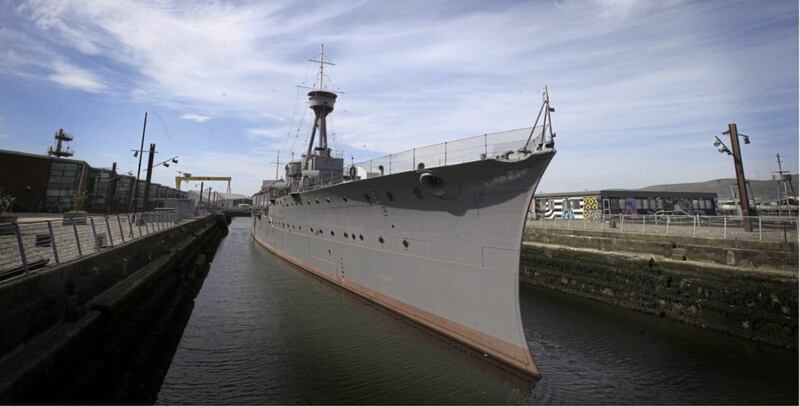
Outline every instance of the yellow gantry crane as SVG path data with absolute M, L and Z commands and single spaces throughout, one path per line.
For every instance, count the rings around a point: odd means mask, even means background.
M 231 192 L 231 177 L 209 176 L 192 176 L 192 174 L 184 173 L 184 174 L 175 178 L 176 182 L 176 189 L 180 190 L 181 182 L 200 181 L 227 181 L 227 193 L 230 194 Z

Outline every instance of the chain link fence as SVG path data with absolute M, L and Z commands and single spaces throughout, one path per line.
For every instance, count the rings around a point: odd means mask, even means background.
M 174 209 L 163 209 L 137 213 L 100 216 L 63 217 L 63 219 L 12 223 L 0 223 L 0 280 L 34 270 L 55 265 L 98 252 L 173 226 L 180 224 L 183 220 L 179 211 Z
M 734 216 L 670 215 L 642 215 L 620 214 L 612 215 L 604 214 L 597 220 L 575 219 L 546 219 L 541 216 L 528 218 L 527 226 L 572 230 L 614 231 L 624 233 L 631 233 L 695 237 L 719 239 L 798 242 L 798 219 L 791 217 L 763 216 L 750 217 Z M 749 222 L 752 231 L 745 231 L 745 225 Z

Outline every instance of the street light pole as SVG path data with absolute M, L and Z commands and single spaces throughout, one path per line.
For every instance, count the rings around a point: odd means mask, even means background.
M 139 157 L 137 171 L 137 176 L 134 185 L 133 194 L 132 192 L 130 207 L 131 211 L 135 212 L 136 208 L 136 200 L 138 192 L 138 183 L 140 176 L 142 158 L 143 148 L 146 130 L 147 118 L 147 112 L 145 112 L 141 141 L 139 152 L 138 151 Z
M 752 225 L 750 217 L 752 215 L 749 200 L 744 173 L 738 133 L 736 124 L 731 122 L 728 126 L 728 131 L 722 134 L 729 134 L 730 138 L 738 187 L 739 191 L 740 202 L 742 210 L 742 223 L 745 231 L 752 232 Z
M 153 166 L 153 163 L 155 151 L 155 144 L 151 143 L 150 145 L 146 179 L 144 195 L 144 200 L 142 205 L 143 211 L 147 211 L 149 204 L 149 196 Z
M 113 204 L 116 196 L 117 176 L 116 170 L 117 166 L 116 162 L 112 163 L 111 176 L 107 182 L 106 189 L 106 202 L 105 200 L 106 213 L 111 213 L 113 210 Z

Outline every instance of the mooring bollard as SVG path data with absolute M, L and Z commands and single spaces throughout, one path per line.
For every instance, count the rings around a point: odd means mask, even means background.
M 52 226 L 50 221 L 46 221 L 50 238 L 50 242 L 56 264 L 59 264 L 60 262 L 55 239 Z

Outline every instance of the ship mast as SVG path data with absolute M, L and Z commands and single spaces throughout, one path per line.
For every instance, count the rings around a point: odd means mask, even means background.
M 552 126 L 551 112 L 556 110 L 550 106 L 549 93 L 546 85 L 542 95 L 543 101 L 530 134 L 524 146 L 518 151 L 521 152 L 530 153 L 528 147 L 533 137 L 540 119 L 542 119 L 542 115 L 544 112 L 543 122 L 541 132 L 541 138 L 536 147 L 536 151 L 542 150 L 542 146 L 548 148 L 552 148 L 553 144 L 553 140 L 556 135 L 553 131 Z
M 308 92 L 309 100 L 309 107 L 315 112 L 315 118 L 305 158 L 304 169 L 310 169 L 309 164 L 311 160 L 312 150 L 316 155 L 324 157 L 330 157 L 330 149 L 327 143 L 327 130 L 326 119 L 327 115 L 333 111 L 335 102 L 337 95 L 333 92 L 325 90 L 324 85 L 324 65 L 335 65 L 334 63 L 326 61 L 324 57 L 324 44 L 322 44 L 319 60 L 310 59 L 311 62 L 317 62 L 320 64 L 319 73 L 319 87 Z M 319 147 L 313 148 L 316 133 L 319 128 Z

